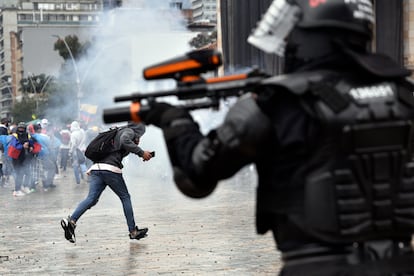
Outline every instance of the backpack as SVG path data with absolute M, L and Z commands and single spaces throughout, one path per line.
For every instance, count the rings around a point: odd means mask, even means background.
M 100 132 L 88 145 L 85 151 L 85 156 L 94 162 L 100 161 L 101 160 L 116 150 L 114 143 L 114 139 L 117 133 L 120 128 L 116 127 L 103 132 Z

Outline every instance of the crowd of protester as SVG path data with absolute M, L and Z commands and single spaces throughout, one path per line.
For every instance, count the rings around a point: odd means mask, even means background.
M 87 178 L 85 174 L 90 160 L 84 157 L 84 152 L 88 143 L 94 136 L 98 134 L 98 127 L 91 128 L 79 121 L 73 121 L 68 124 L 59 124 L 51 122 L 46 118 L 29 122 L 12 122 L 7 118 L 2 118 L 0 122 L 0 186 L 13 189 L 12 195 L 16 197 L 24 196 L 31 193 L 42 190 L 46 192 L 56 187 L 54 180 L 61 177 L 61 173 L 66 171 L 69 166 L 73 169 L 74 179 L 78 185 Z

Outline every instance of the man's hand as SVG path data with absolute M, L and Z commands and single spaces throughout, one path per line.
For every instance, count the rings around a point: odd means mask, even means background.
M 151 159 L 153 156 L 150 151 L 144 151 L 143 155 L 142 157 L 143 161 L 147 161 Z

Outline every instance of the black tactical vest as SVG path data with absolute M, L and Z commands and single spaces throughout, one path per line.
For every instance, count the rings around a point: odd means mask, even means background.
M 375 239 L 410 237 L 414 230 L 414 167 L 412 147 L 413 137 L 414 102 L 414 85 L 408 81 L 378 81 L 378 78 L 362 79 L 357 76 L 345 76 L 327 72 L 317 72 L 292 75 L 282 80 L 273 80 L 276 85 L 280 85 L 299 96 L 309 115 L 321 125 L 320 138 L 306 164 L 313 169 L 306 173 L 303 194 L 297 196 L 303 199 L 302 212 L 290 211 L 296 208 L 286 208 L 291 220 L 305 233 L 319 240 L 337 243 Z

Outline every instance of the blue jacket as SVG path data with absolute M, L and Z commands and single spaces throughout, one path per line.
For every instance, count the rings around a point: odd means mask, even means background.
M 48 135 L 39 133 L 36 133 L 31 136 L 42 146 L 40 153 L 39 151 L 38 156 L 41 158 L 49 155 L 51 151 L 51 141 L 49 136 Z
M 11 135 L 0 135 L 0 142 L 3 146 L 4 152 L 4 156 L 8 156 L 8 149 L 11 138 Z

